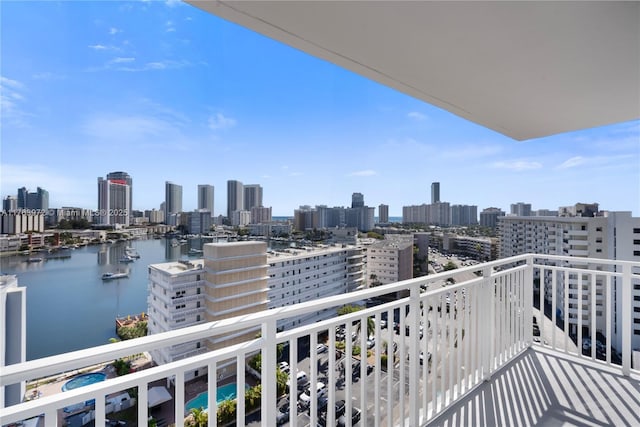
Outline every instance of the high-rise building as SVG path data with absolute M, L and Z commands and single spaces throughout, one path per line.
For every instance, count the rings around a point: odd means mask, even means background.
M 450 207 L 451 211 L 451 225 L 456 226 L 462 226 L 477 225 L 478 221 L 477 206 L 473 205 L 453 205 Z
M 374 286 L 392 283 L 413 278 L 413 235 L 391 235 L 387 234 L 384 240 L 377 241 L 367 248 L 367 278 L 369 286 Z
M 166 181 L 165 186 L 165 223 L 169 225 L 177 225 L 178 221 L 176 215 L 182 212 L 182 186 L 168 181 Z
M 505 212 L 498 208 L 494 207 L 490 207 L 483 210 L 480 214 L 480 226 L 484 227 L 495 228 L 498 226 L 498 218 L 505 216 Z
M 233 211 L 244 210 L 244 187 L 242 182 L 234 180 L 227 180 L 227 218 L 231 221 Z
M 205 209 L 210 211 L 212 218 L 214 215 L 214 186 L 208 185 L 202 184 L 204 185 L 198 185 L 198 209 Z
M 36 192 L 28 192 L 27 187 L 23 187 L 18 190 L 17 203 L 17 209 L 26 209 L 42 211 L 42 213 L 46 213 L 49 207 L 49 192 L 39 187 L 38 186 Z
M 108 173 L 106 179 L 116 182 L 120 181 L 124 181 L 129 187 L 129 199 L 128 206 L 129 214 L 132 218 L 132 212 L 133 208 L 132 199 L 133 201 L 132 194 L 133 188 L 132 181 L 132 177 L 128 173 L 120 171 Z
M 520 216 L 532 216 L 532 209 L 531 204 L 520 202 L 519 202 L 515 204 L 511 204 L 510 211 L 511 215 Z
M 267 223 L 272 221 L 272 207 L 252 207 L 250 210 L 250 223 L 253 224 Z
M 352 202 L 351 207 L 353 208 L 357 208 L 364 207 L 364 197 L 362 193 L 357 192 L 352 194 Z
M 0 275 L 0 369 L 4 366 L 26 362 L 26 288 L 18 286 L 17 276 L 12 275 Z M 0 403 L 2 407 L 16 405 L 22 402 L 26 389 L 26 383 L 23 381 L 18 383 L 5 386 L 0 396 L 4 395 L 4 401 Z
M 365 286 L 363 248 L 354 246 L 313 248 L 303 250 L 288 249 L 267 253 L 267 244 L 260 242 L 234 242 L 204 245 L 204 260 L 182 261 L 150 265 L 149 271 L 148 323 L 150 334 L 158 333 L 271 308 L 276 308 L 312 300 L 322 297 L 347 293 Z M 152 351 L 154 361 L 160 364 L 183 358 L 187 353 L 191 355 L 255 338 L 257 328 L 231 336 L 219 336 Z M 335 316 L 335 310 L 324 310 L 305 316 L 286 319 L 278 323 L 279 328 L 289 328 L 312 323 Z M 303 279 L 300 270 L 310 272 Z M 187 380 L 195 375 L 191 371 Z
M 389 223 L 389 206 L 384 204 L 380 204 L 378 208 L 379 212 L 378 218 L 379 216 L 379 218 L 378 222 L 384 224 Z
M 6 211 L 14 211 L 18 209 L 18 204 L 17 197 L 8 195 L 3 201 L 3 210 Z
M 242 209 L 249 211 L 255 207 L 263 207 L 263 190 L 261 186 L 256 184 L 243 185 L 244 196 L 243 197 L 243 205 Z
M 101 225 L 114 225 L 116 224 L 129 225 L 132 213 L 131 206 L 130 187 L 126 179 L 121 178 L 107 179 L 100 177 L 98 179 L 98 208 L 95 222 Z M 125 174 L 122 172 L 116 172 L 113 174 Z M 107 177 L 112 175 L 108 173 Z
M 534 253 L 577 257 L 607 259 L 640 262 L 640 218 L 632 217 L 630 212 L 604 212 L 598 217 L 531 217 L 505 216 L 499 220 L 500 242 L 500 258 L 508 257 L 526 253 Z M 581 304 L 578 298 L 578 293 L 572 292 L 564 296 L 565 287 L 561 284 L 556 285 L 556 296 L 552 296 L 552 271 L 548 269 L 546 277 L 538 277 L 548 299 L 555 298 L 560 319 L 566 315 L 569 326 L 569 333 L 576 333 L 578 317 L 576 311 L 581 308 L 582 324 L 589 326 L 591 317 L 590 301 L 586 300 Z M 596 302 L 596 331 L 606 333 L 605 322 L 612 312 L 619 314 L 612 316 L 614 324 L 612 326 L 614 347 L 620 348 L 621 338 L 616 332 L 623 329 L 617 325 L 621 320 L 620 315 L 623 303 L 620 299 L 622 292 L 615 292 L 611 307 L 606 307 L 601 297 Z M 580 283 L 583 287 L 590 286 L 595 281 L 595 295 L 605 295 L 606 282 L 599 276 L 571 275 L 567 278 L 569 289 L 577 289 Z M 632 339 L 632 348 L 640 348 L 640 304 L 636 304 L 633 314 L 634 332 Z M 635 301 L 640 301 L 640 287 L 634 287 L 632 294 Z M 565 297 L 568 299 L 569 313 L 563 313 Z M 614 278 L 613 289 L 620 286 L 618 278 Z
M 431 185 L 431 204 L 439 203 L 440 201 L 440 183 L 438 182 L 433 182 Z

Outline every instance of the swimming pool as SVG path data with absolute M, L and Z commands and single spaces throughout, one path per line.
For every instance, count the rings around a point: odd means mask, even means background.
M 82 387 L 92 384 L 100 382 L 105 381 L 107 375 L 103 373 L 85 373 L 77 376 L 66 382 L 62 387 L 62 391 L 66 391 L 71 390 Z
M 237 383 L 230 383 L 217 388 L 216 397 L 217 406 L 225 400 L 231 400 L 235 399 L 237 395 L 236 391 Z M 191 409 L 195 409 L 201 407 L 207 409 L 208 407 L 208 392 L 206 391 L 201 393 L 194 398 L 188 401 L 185 406 L 185 413 L 188 414 Z M 245 389 L 249 388 L 246 384 Z

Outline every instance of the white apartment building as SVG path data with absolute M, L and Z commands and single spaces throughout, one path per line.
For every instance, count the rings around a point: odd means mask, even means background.
M 597 217 L 524 217 L 508 216 L 499 218 L 500 242 L 500 258 L 526 253 L 535 253 L 578 257 L 634 261 L 640 261 L 640 218 L 632 217 L 630 212 L 603 212 Z M 588 291 L 593 277 L 585 276 L 580 278 L 573 275 L 569 276 L 568 315 L 571 333 L 576 333 L 579 309 L 583 325 L 590 325 L 591 314 L 587 309 L 591 297 Z M 605 307 L 605 281 L 596 276 L 596 330 L 604 333 L 607 310 L 611 310 L 615 313 L 612 331 L 613 344 L 619 346 L 622 338 L 616 335 L 617 323 L 621 322 L 621 293 L 616 287 L 616 279 L 612 285 L 613 289 L 612 307 Z M 632 342 L 633 348 L 640 348 L 640 283 L 635 283 L 632 292 L 634 302 L 632 315 L 634 324 Z M 564 297 L 564 286 L 557 284 L 556 290 L 558 315 L 563 317 Z M 547 297 L 552 298 L 552 282 L 550 272 L 544 279 L 540 278 Z M 578 283 L 582 283 L 582 306 L 578 307 Z
M 160 333 L 200 323 L 205 320 L 205 290 L 204 259 L 199 260 L 170 262 L 149 265 L 148 304 L 148 335 Z M 158 365 L 181 359 L 205 351 L 206 345 L 204 340 L 150 351 L 153 359 Z
M 4 366 L 19 363 L 26 362 L 26 288 L 18 286 L 17 276 L 12 275 L 0 275 L 0 369 Z M 3 407 L 17 404 L 22 402 L 25 391 L 25 381 L 0 388 L 0 400 Z
M 288 249 L 283 251 L 270 251 L 268 257 L 269 268 L 268 291 L 269 302 L 267 307 L 276 308 L 313 300 L 319 298 L 342 294 L 363 288 L 365 284 L 364 271 L 364 255 L 361 247 L 355 246 L 327 246 L 329 247 Z M 281 329 L 287 329 L 308 324 L 336 316 L 335 309 L 307 314 L 307 316 L 283 320 L 277 326 Z
M 414 240 L 413 235 L 387 235 L 385 239 L 378 241 L 367 247 L 367 278 L 369 286 L 373 284 L 387 284 L 413 278 L 413 246 Z
M 233 242 L 204 245 L 205 259 L 154 264 L 149 266 L 148 325 L 149 335 L 271 308 L 275 308 L 312 300 L 316 298 L 342 294 L 364 287 L 364 255 L 361 247 L 351 246 L 336 246 L 308 249 L 288 249 L 284 251 L 268 251 L 264 242 Z M 151 352 L 153 360 L 161 364 L 184 358 L 208 350 L 252 339 L 259 331 L 253 330 L 231 336 L 217 337 L 213 339 L 191 342 Z M 335 316 L 335 309 L 309 314 L 302 318 L 285 319 L 277 326 L 282 329 L 308 324 Z

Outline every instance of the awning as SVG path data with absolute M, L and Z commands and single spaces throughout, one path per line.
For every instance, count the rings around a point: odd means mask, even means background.
M 152 387 L 148 392 L 148 407 L 154 407 L 159 405 L 165 402 L 172 400 L 172 396 L 166 388 L 162 386 L 158 386 L 156 387 Z

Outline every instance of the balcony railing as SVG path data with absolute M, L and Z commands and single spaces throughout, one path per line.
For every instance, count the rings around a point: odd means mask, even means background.
M 181 329 L 164 333 L 3 367 L 0 377 L 0 387 L 98 364 L 134 354 L 258 327 L 262 331 L 259 338 L 76 389 L 3 408 L 0 417 L 0 424 L 5 425 L 43 414 L 47 426 L 59 425 L 63 408 L 95 400 L 95 425 L 105 425 L 105 399 L 109 394 L 137 387 L 137 420 L 147 420 L 150 382 L 170 378 L 174 385 L 175 425 L 184 426 L 185 400 L 185 377 L 194 370 L 207 371 L 209 379 L 234 371 L 237 388 L 236 421 L 243 426 L 249 408 L 245 407 L 245 361 L 259 351 L 262 357 L 261 396 L 258 417 L 262 426 L 275 426 L 278 411 L 276 370 L 279 343 L 287 345 L 291 379 L 304 370 L 311 384 L 325 383 L 329 409 L 340 399 L 345 401 L 345 413 L 350 415 L 355 407 L 361 412 L 360 425 L 411 426 L 425 425 L 490 378 L 495 372 L 534 345 L 606 365 L 628 376 L 631 371 L 634 303 L 634 285 L 640 284 L 640 263 L 539 255 L 523 255 L 355 292 Z M 310 325 L 277 333 L 278 321 L 373 299 L 390 301 Z M 319 391 L 311 386 L 309 406 L 295 404 L 296 393 L 292 390 L 289 425 L 317 425 Z M 566 316 L 571 298 L 563 298 L 563 308 L 557 304 L 559 294 L 569 295 L 569 275 L 577 280 L 576 301 L 582 301 L 583 292 L 589 294 L 589 321 Z M 207 381 L 209 414 L 216 413 L 216 381 Z M 330 409 L 326 414 L 326 425 L 336 425 L 336 413 Z M 597 306 L 596 287 L 604 296 L 604 306 Z M 319 343 L 325 343 L 329 351 L 319 354 L 315 349 Z M 583 346 L 583 338 L 590 338 L 591 347 Z M 215 416 L 210 416 L 208 425 L 217 425 Z

